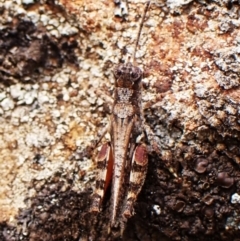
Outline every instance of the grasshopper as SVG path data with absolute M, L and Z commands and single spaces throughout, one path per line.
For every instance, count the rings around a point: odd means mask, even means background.
M 96 213 L 100 212 L 103 198 L 111 181 L 110 216 L 110 229 L 120 227 L 123 233 L 124 226 L 129 218 L 133 215 L 133 207 L 139 193 L 140 192 L 146 176 L 148 164 L 148 153 L 146 143 L 146 137 L 155 150 L 159 153 L 154 137 L 148 126 L 144 122 L 143 110 L 141 100 L 141 92 L 143 71 L 135 64 L 135 57 L 142 28 L 147 11 L 150 5 L 150 0 L 146 4 L 138 33 L 132 62 L 130 62 L 116 66 L 113 71 L 115 82 L 115 86 L 114 99 L 112 108 L 112 112 L 109 125 L 104 130 L 96 144 L 97 145 L 108 131 L 111 137 L 111 141 L 103 144 L 98 154 L 97 159 L 98 176 L 96 182 L 96 188 L 92 196 L 92 203 L 89 212 Z

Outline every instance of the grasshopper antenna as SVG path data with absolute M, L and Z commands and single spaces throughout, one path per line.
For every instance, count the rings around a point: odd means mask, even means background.
M 133 56 L 133 65 L 135 65 L 136 61 L 136 53 L 139 42 L 140 37 L 142 30 L 143 26 L 147 11 L 148 11 L 151 1 L 148 1 L 146 4 L 145 8 L 144 9 L 143 16 L 141 20 L 140 26 L 139 28 L 137 37 L 135 46 Z

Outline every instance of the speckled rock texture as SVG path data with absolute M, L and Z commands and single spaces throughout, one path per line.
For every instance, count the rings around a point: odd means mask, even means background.
M 135 214 L 129 221 L 122 238 L 107 237 L 108 215 L 108 199 L 94 224 L 89 221 L 88 208 L 95 182 L 95 169 L 94 152 L 91 158 L 79 154 L 84 150 L 108 122 L 111 106 L 102 96 L 96 95 L 96 90 L 112 94 L 114 82 L 112 72 L 114 65 L 128 60 L 132 55 L 145 1 L 77 0 L 73 1 L 61 0 L 0 0 L 0 191 L 0 241 L 26 240 L 33 241 L 115 240 L 134 241 L 176 240 L 191 241 L 209 240 L 240 241 L 240 125 L 239 121 L 240 111 L 240 3 L 234 0 L 204 1 L 179 0 L 153 1 L 144 24 L 137 53 L 137 63 L 144 71 L 143 88 L 143 102 L 146 106 L 145 119 L 156 135 L 156 140 L 161 150 L 161 157 L 150 152 L 148 173 L 142 190 L 135 205 Z M 170 166 L 176 171 L 177 177 L 173 176 L 165 166 Z

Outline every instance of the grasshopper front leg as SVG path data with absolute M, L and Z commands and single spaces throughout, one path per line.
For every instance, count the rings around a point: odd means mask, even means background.
M 111 143 L 106 143 L 102 145 L 101 149 L 98 154 L 97 159 L 97 164 L 98 174 L 96 182 L 96 188 L 94 193 L 92 197 L 93 198 L 92 203 L 90 208 L 90 212 L 97 213 L 100 211 L 100 207 L 105 193 L 111 181 L 113 169 L 113 159 L 112 148 L 110 144 Z

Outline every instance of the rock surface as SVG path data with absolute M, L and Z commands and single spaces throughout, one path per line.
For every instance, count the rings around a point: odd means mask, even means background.
M 86 219 L 91 190 L 94 186 L 95 172 L 95 164 L 91 158 L 77 156 L 96 136 L 98 131 L 106 125 L 110 113 L 111 105 L 94 93 L 100 88 L 111 94 L 113 90 L 112 67 L 120 62 L 126 62 L 132 55 L 145 1 L 112 1 L 106 0 L 70 1 L 62 0 L 16 1 L 0 0 L 0 173 L 0 240 L 84 240 L 89 235 L 90 225 Z M 137 54 L 137 62 L 145 72 L 143 95 L 143 101 L 146 106 L 145 115 L 146 120 L 156 135 L 156 139 L 161 149 L 161 158 L 154 154 L 149 155 L 149 169 L 145 184 L 135 206 L 136 215 L 129 221 L 122 240 L 239 240 L 240 234 L 239 206 L 240 184 L 240 150 L 239 146 L 240 136 L 239 117 L 240 113 L 239 64 L 240 34 L 239 5 L 237 1 L 158 1 L 151 4 L 142 32 Z M 103 211 L 98 218 L 96 229 L 97 240 L 106 240 L 107 212 Z M 171 166 L 177 174 L 176 179 L 165 166 Z M 151 100 L 157 97 L 159 101 L 151 106 Z

